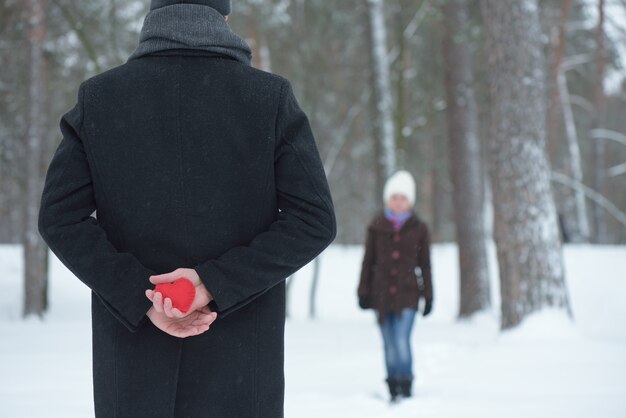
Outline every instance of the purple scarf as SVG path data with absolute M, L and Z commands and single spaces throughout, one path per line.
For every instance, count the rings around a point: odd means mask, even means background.
M 389 209 L 385 209 L 384 212 L 385 217 L 390 221 L 393 225 L 394 230 L 396 231 L 400 230 L 408 218 L 412 215 L 412 211 L 410 210 L 398 213 L 393 212 Z

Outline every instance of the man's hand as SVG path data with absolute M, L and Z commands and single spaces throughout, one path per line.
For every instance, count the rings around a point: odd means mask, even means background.
M 196 294 L 193 302 L 189 310 L 185 313 L 176 308 L 172 308 L 172 302 L 170 298 L 163 299 L 162 294 L 151 289 L 146 290 L 146 295 L 153 303 L 153 307 L 156 312 L 164 314 L 167 318 L 183 318 L 204 307 L 214 299 L 205 287 L 197 273 L 194 269 L 186 268 L 179 268 L 171 272 L 158 275 L 150 276 L 150 282 L 155 285 L 163 283 L 169 283 L 183 277 L 191 281 L 194 285 L 196 289 Z
M 204 307 L 191 313 L 183 318 L 169 318 L 163 313 L 157 312 L 152 306 L 147 313 L 148 317 L 154 325 L 162 331 L 172 336 L 180 338 L 185 338 L 201 334 L 207 331 L 212 323 L 217 318 L 217 314 L 211 311 L 208 307 Z

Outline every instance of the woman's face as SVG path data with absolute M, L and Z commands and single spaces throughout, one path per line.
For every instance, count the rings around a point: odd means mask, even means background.
M 391 196 L 387 203 L 387 208 L 396 213 L 404 212 L 410 210 L 411 206 L 408 199 L 405 195 L 396 193 Z

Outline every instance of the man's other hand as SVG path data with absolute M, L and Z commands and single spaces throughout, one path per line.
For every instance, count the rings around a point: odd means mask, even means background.
M 168 317 L 162 312 L 157 312 L 152 306 L 147 313 L 148 317 L 154 325 L 162 331 L 172 336 L 180 338 L 185 338 L 201 334 L 207 331 L 217 317 L 216 313 L 211 311 L 207 306 L 194 311 L 182 318 L 172 318 Z

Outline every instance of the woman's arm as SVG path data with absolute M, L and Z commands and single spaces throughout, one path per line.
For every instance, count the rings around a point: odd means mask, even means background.
M 427 225 L 423 223 L 422 226 L 422 230 L 420 242 L 418 249 L 418 264 L 421 270 L 424 286 L 422 295 L 426 302 L 427 306 L 432 305 L 433 295 L 432 276 L 430 254 L 430 238 Z M 425 309 L 424 315 L 428 314 Z
M 371 284 L 373 272 L 373 267 L 375 263 L 375 234 L 373 230 L 368 227 L 366 235 L 365 251 L 362 263 L 362 267 L 360 276 L 360 280 L 358 288 L 359 305 L 364 309 L 369 309 L 371 302 Z

